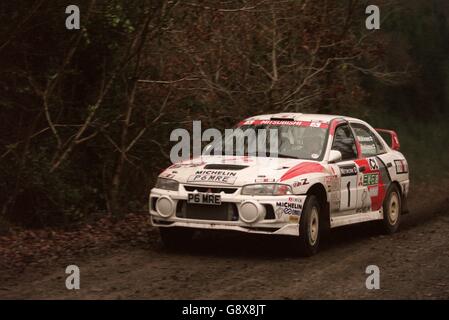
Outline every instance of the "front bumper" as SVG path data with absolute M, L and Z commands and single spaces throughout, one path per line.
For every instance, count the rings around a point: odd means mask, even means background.
M 188 194 L 193 187 L 208 188 L 208 186 L 180 185 L 178 192 L 152 188 L 149 199 L 149 206 L 152 224 L 158 227 L 184 227 L 202 229 L 229 230 L 252 233 L 298 236 L 299 232 L 298 224 L 306 196 L 302 195 L 274 196 L 249 196 L 240 194 L 241 188 L 234 188 L 235 192 L 220 192 L 221 200 L 221 206 L 194 204 L 187 204 Z M 253 204 L 262 211 L 257 221 L 247 222 L 244 203 Z M 168 202 L 172 203 L 173 209 L 170 214 L 161 214 L 156 204 L 160 198 L 168 199 Z M 215 186 L 210 188 L 217 190 Z

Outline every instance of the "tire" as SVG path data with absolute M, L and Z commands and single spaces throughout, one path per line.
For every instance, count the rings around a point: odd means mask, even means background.
M 320 241 L 322 227 L 321 214 L 321 206 L 316 196 L 310 194 L 306 199 L 299 223 L 299 244 L 298 251 L 301 256 L 309 257 L 316 254 L 318 252 Z
M 170 227 L 159 227 L 160 237 L 164 247 L 170 250 L 175 250 L 184 249 L 188 248 L 189 245 L 192 240 L 195 230 L 190 228 Z
M 391 234 L 395 233 L 398 229 L 400 224 L 401 216 L 402 203 L 401 202 L 401 196 L 398 187 L 394 184 L 389 188 L 383 204 L 383 214 L 384 216 L 381 222 L 381 229 L 382 233 L 387 234 Z

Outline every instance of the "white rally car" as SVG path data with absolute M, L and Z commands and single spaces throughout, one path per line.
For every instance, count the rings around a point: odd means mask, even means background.
M 331 228 L 374 220 L 388 233 L 394 233 L 398 228 L 402 214 L 407 211 L 406 201 L 409 187 L 408 163 L 399 150 L 399 140 L 394 130 L 374 129 L 366 122 L 350 117 L 293 113 L 277 114 L 256 116 L 240 122 L 238 127 L 244 131 L 250 128 L 277 129 L 279 142 L 276 156 L 247 155 L 243 156 L 227 155 L 205 156 L 174 164 L 161 173 L 155 187 L 151 190 L 149 203 L 152 225 L 159 227 L 162 241 L 167 247 L 184 246 L 196 229 L 216 229 L 268 234 L 297 236 L 299 252 L 308 256 L 317 253 L 321 235 Z M 390 147 L 379 133 L 389 135 Z

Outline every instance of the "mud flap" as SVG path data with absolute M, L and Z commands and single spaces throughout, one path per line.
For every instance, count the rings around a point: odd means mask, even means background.
M 406 214 L 410 213 L 408 206 L 407 197 L 406 198 L 403 194 L 401 197 L 401 208 L 402 206 L 401 214 Z

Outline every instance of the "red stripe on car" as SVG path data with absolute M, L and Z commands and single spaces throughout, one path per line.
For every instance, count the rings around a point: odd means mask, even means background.
M 320 164 L 312 162 L 303 162 L 293 167 L 289 170 L 281 177 L 280 181 L 288 180 L 293 178 L 304 174 L 325 172 L 323 171 L 325 171 L 324 167 Z

